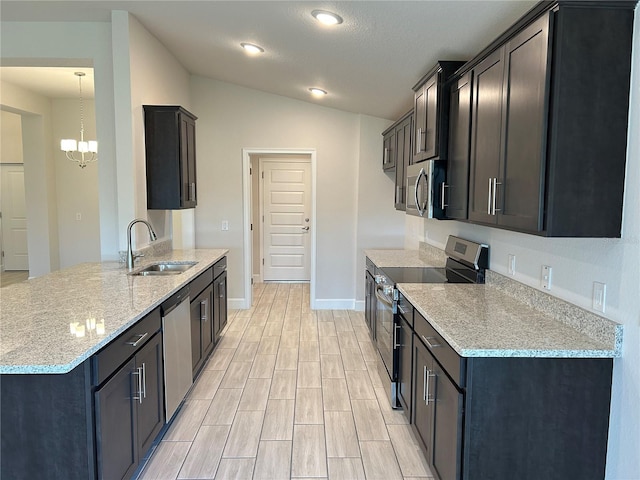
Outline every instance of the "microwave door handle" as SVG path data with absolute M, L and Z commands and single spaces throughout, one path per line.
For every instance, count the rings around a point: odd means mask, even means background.
M 420 204 L 418 196 L 418 188 L 420 179 L 420 175 L 421 175 L 423 170 L 421 170 L 421 171 L 416 178 L 414 188 L 414 197 L 416 209 L 417 209 L 419 214 L 422 215 L 421 209 L 420 208 Z
M 419 198 L 418 194 L 419 190 L 419 185 L 422 178 L 424 177 L 426 183 L 427 177 L 426 173 L 423 167 L 421 169 L 416 180 L 415 191 L 416 207 L 420 215 L 420 216 L 424 216 L 426 209 L 426 204 L 424 208 L 423 205 Z

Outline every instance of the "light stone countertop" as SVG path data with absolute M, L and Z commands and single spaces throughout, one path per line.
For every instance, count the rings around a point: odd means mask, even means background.
M 619 338 L 616 332 L 615 341 L 605 341 L 606 335 L 602 338 L 587 335 L 580 330 L 560 321 L 548 313 L 535 308 L 490 285 L 462 284 L 398 284 L 399 290 L 461 357 L 544 357 L 567 358 L 611 358 L 620 356 L 621 329 Z M 621 326 L 600 316 L 604 328 L 611 330 Z M 591 313 L 585 311 L 585 317 Z
M 0 374 L 67 373 L 99 350 L 228 253 L 227 249 L 196 249 L 192 250 L 174 250 L 160 256 L 145 260 L 136 266 L 136 270 L 159 261 L 187 262 L 192 261 L 198 262 L 195 266 L 178 275 L 156 276 L 130 276 L 124 264 L 115 262 L 84 263 L 23 282 L 5 287 L 0 290 L 1 301 L 0 316 Z M 85 336 L 71 335 L 71 325 L 76 323 L 80 326 L 85 326 Z M 104 333 L 98 333 L 101 329 L 104 321 Z M 87 328 L 98 325 L 95 329 Z

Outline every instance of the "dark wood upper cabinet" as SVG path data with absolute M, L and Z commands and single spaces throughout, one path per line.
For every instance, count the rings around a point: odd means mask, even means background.
M 193 208 L 197 205 L 196 178 L 195 125 L 196 117 L 180 106 L 158 106 L 144 105 L 147 190 L 147 209 L 178 209 Z
M 443 187 L 443 205 L 446 217 L 453 219 L 466 219 L 468 215 L 469 167 L 471 120 L 472 82 L 472 72 L 468 72 L 450 85 L 449 147 L 447 165 L 446 182 Z
M 383 161 L 382 166 L 384 171 L 388 171 L 393 170 L 396 166 L 396 131 L 395 126 L 390 127 L 392 128 L 386 130 L 383 134 Z
M 620 237 L 621 231 L 625 173 L 633 20 L 635 2 L 561 2 L 540 3 L 503 35 L 456 73 L 459 77 L 470 72 L 473 78 L 468 217 L 470 221 L 538 235 L 561 237 Z
M 414 117 L 413 140 L 413 163 L 429 159 L 446 159 L 447 149 L 449 102 L 449 96 L 444 86 L 445 82 L 457 68 L 464 64 L 464 62 L 448 61 L 440 61 L 413 87 L 414 93 Z
M 383 170 L 387 172 L 395 171 L 395 184 L 394 203 L 396 210 L 400 210 L 404 211 L 406 208 L 406 170 L 407 166 L 413 163 L 412 148 L 412 141 L 413 109 L 404 115 L 387 129 L 382 133 L 383 137 Z

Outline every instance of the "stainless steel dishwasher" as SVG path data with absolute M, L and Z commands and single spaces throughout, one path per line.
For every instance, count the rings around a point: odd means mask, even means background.
M 185 287 L 161 304 L 163 332 L 164 370 L 166 422 L 170 421 L 192 384 L 192 356 L 191 351 L 189 287 Z

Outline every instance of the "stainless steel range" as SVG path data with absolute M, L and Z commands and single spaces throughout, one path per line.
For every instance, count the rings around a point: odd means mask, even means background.
M 400 346 L 397 340 L 397 321 L 396 316 L 404 306 L 398 304 L 398 291 L 396 285 L 400 283 L 484 283 L 484 276 L 485 270 L 488 266 L 488 246 L 453 236 L 449 236 L 445 250 L 448 257 L 445 267 L 377 267 L 375 276 L 376 286 L 375 341 L 379 354 L 378 370 L 390 396 L 392 408 L 399 408 L 397 386 L 398 350 Z

